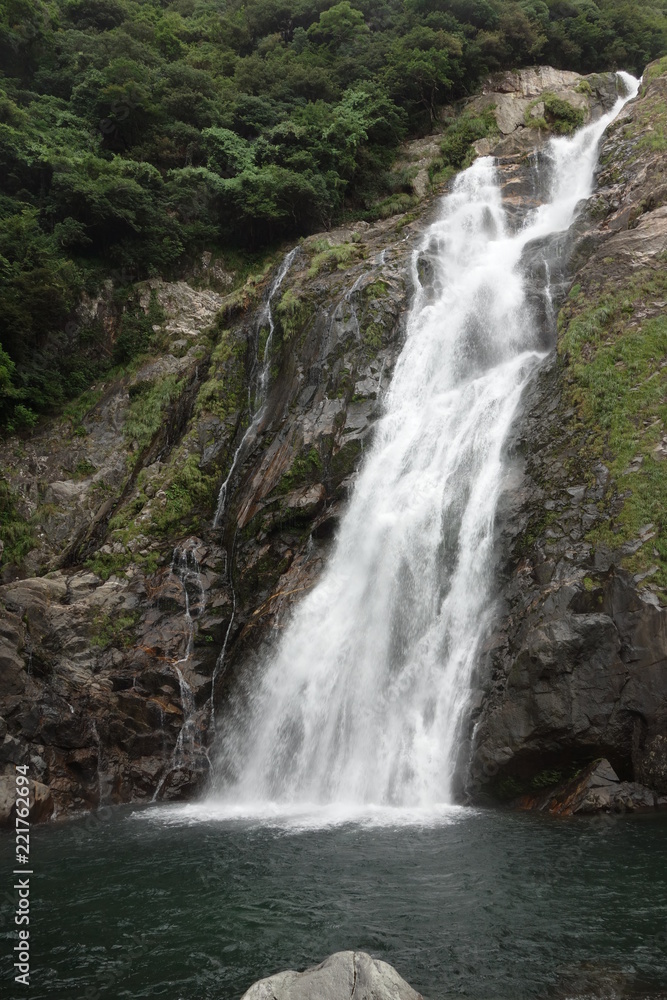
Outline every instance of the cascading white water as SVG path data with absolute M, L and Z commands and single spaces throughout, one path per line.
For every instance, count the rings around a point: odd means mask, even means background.
M 200 539 L 191 536 L 173 550 L 170 574 L 178 580 L 183 592 L 186 633 L 186 643 L 183 656 L 171 662 L 178 682 L 183 720 L 170 761 L 154 793 L 153 802 L 158 800 L 170 775 L 198 752 L 202 753 L 208 758 L 206 751 L 197 741 L 198 732 L 195 697 L 191 686 L 185 676 L 194 647 L 195 623 L 204 613 L 206 606 L 206 592 L 203 584 L 200 560 Z M 164 712 L 160 706 L 162 725 L 164 731 Z
M 187 663 L 192 653 L 195 631 L 195 621 L 203 614 L 206 604 L 206 596 L 202 580 L 201 568 L 199 560 L 199 548 L 201 544 L 198 538 L 191 537 L 173 550 L 170 573 L 178 579 L 182 588 L 185 607 L 184 614 L 187 632 L 187 640 L 184 655 L 176 663 Z
M 502 478 L 502 448 L 523 390 L 541 358 L 539 333 L 529 311 L 519 260 L 528 242 L 569 228 L 581 199 L 590 196 L 599 138 L 625 101 L 636 94 L 638 82 L 622 73 L 628 94 L 610 113 L 571 138 L 554 139 L 549 146 L 551 193 L 517 233 L 509 233 L 492 158 L 480 158 L 459 177 L 414 259 L 427 252 L 434 261 L 433 289 L 419 289 L 410 314 L 406 341 L 386 398 L 386 410 L 361 470 L 332 555 L 322 579 L 298 607 L 274 655 L 245 698 L 249 704 L 229 721 L 221 749 L 223 785 L 214 795 L 232 810 L 262 813 L 270 803 L 284 810 L 336 803 L 353 810 L 373 804 L 428 809 L 451 802 L 455 753 L 469 694 L 471 675 L 492 614 L 494 516 Z

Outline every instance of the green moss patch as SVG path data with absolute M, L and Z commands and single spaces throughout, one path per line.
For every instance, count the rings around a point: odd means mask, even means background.
M 136 638 L 136 627 L 141 617 L 139 611 L 125 614 L 116 614 L 106 613 L 97 616 L 93 621 L 90 639 L 90 645 L 104 650 L 112 646 L 119 648 L 126 648 L 132 645 Z
M 408 212 L 419 204 L 419 199 L 414 195 L 404 191 L 399 191 L 378 202 L 370 209 L 362 214 L 364 218 L 370 221 L 385 219 Z
M 630 121 L 622 121 L 620 127 L 625 138 L 636 140 L 636 149 L 640 151 L 664 152 L 667 148 L 667 102 L 664 96 L 664 89 L 660 89 L 659 84 L 652 95 L 638 104 L 634 109 L 633 115 Z
M 99 577 L 104 581 L 108 580 L 112 575 L 118 576 L 123 575 L 129 564 L 134 561 L 132 556 L 129 552 L 119 553 L 101 553 L 99 552 L 85 562 L 85 567 Z
M 353 439 L 345 443 L 331 458 L 331 474 L 334 482 L 340 483 L 355 472 L 357 468 L 361 457 L 362 449 L 362 442 L 358 439 Z
M 387 327 L 387 318 L 382 311 L 382 307 L 377 305 L 387 296 L 389 287 L 385 281 L 378 280 L 365 287 L 363 292 L 364 308 L 361 325 L 363 343 L 369 356 L 374 356 L 382 346 Z
M 228 324 L 232 319 L 258 304 L 261 299 L 265 280 L 273 262 L 273 258 L 271 257 L 265 260 L 262 270 L 255 273 L 248 274 L 242 286 L 237 288 L 225 297 L 218 315 L 218 325 Z
M 314 308 L 309 299 L 292 288 L 288 288 L 283 294 L 275 309 L 275 313 L 283 340 L 288 341 L 296 340 L 304 331 L 314 312 Z
M 173 375 L 146 386 L 140 384 L 131 394 L 131 401 L 123 428 L 123 434 L 127 442 L 133 442 L 140 451 L 147 446 L 164 421 L 164 412 L 173 399 L 178 396 L 184 384 Z
M 667 316 L 645 316 L 652 303 L 667 297 L 667 272 L 645 270 L 629 279 L 624 285 L 605 292 L 583 309 L 578 303 L 568 303 L 562 312 L 559 351 L 566 359 L 566 396 L 585 428 L 583 454 L 577 457 L 581 465 L 604 461 L 612 474 L 614 489 L 622 500 L 618 515 L 590 532 L 587 539 L 615 548 L 638 537 L 641 529 L 652 523 L 655 535 L 626 561 L 627 569 L 639 573 L 658 565 L 650 580 L 667 592 L 667 465 L 662 444 L 667 428 Z
M 441 156 L 440 160 L 431 165 L 431 176 L 434 180 L 436 173 L 449 169 L 455 171 L 463 169 L 471 164 L 475 157 L 473 144 L 480 139 L 494 136 L 498 134 L 498 128 L 494 113 L 495 105 L 490 105 L 480 114 L 474 115 L 466 111 L 448 126 L 441 143 Z
M 4 546 L 0 560 L 0 564 L 19 564 L 36 544 L 36 537 L 32 525 L 18 512 L 16 498 L 7 481 L 0 478 L 0 538 Z
M 345 242 L 338 244 L 330 245 L 328 240 L 319 240 L 315 245 L 316 252 L 311 259 L 311 263 L 307 273 L 309 278 L 313 278 L 324 272 L 329 272 L 336 269 L 343 269 L 361 257 L 362 249 L 357 242 Z
M 565 100 L 550 93 L 546 93 L 531 102 L 525 113 L 524 120 L 527 127 L 546 129 L 557 134 L 570 134 L 583 125 L 585 118 L 583 110 L 575 107 Z M 531 111 L 540 104 L 544 104 L 544 116 L 533 117 Z
M 643 86 L 644 88 L 653 80 L 667 73 L 667 56 L 665 56 L 660 59 L 652 63 L 647 67 L 643 77 Z
M 293 462 L 290 468 L 282 477 L 276 489 L 278 494 L 286 494 L 300 487 L 320 481 L 323 467 L 319 453 L 315 447 L 311 447 L 298 455 Z
M 192 453 L 181 464 L 175 459 L 172 463 L 172 468 L 178 470 L 166 487 L 166 502 L 163 508 L 154 511 L 150 530 L 151 534 L 171 534 L 178 529 L 198 530 L 200 516 L 208 517 L 214 508 L 217 493 L 218 476 L 205 474 L 200 468 L 198 455 Z
M 102 390 L 91 389 L 84 392 L 66 406 L 63 411 L 63 418 L 70 423 L 70 433 L 74 436 L 86 436 L 88 432 L 83 424 L 84 419 L 102 397 Z
M 246 378 L 245 365 L 246 345 L 245 341 L 236 337 L 229 329 L 223 329 L 218 342 L 212 353 L 208 379 L 200 389 L 195 406 L 195 417 L 205 412 L 213 414 L 223 422 L 238 413 L 245 406 L 246 392 Z

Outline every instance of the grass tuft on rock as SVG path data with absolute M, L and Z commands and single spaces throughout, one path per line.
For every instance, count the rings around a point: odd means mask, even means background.
M 34 530 L 30 522 L 19 513 L 15 495 L 6 480 L 0 478 L 0 540 L 3 546 L 0 555 L 0 564 L 12 564 L 19 565 L 36 543 L 36 538 Z

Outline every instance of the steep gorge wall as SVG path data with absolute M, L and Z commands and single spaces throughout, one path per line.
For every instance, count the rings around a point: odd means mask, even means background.
M 27 439 L 10 441 L 1 457 L 20 508 L 30 518 L 33 548 L 4 574 L 0 639 L 0 768 L 12 775 L 14 763 L 30 763 L 48 814 L 53 803 L 58 814 L 115 802 L 184 797 L 200 789 L 207 778 L 215 729 L 223 726 L 226 695 L 239 676 L 246 678 L 286 621 L 293 602 L 316 581 L 401 345 L 413 279 L 429 282 L 428 252 L 421 256 L 415 277 L 410 262 L 424 222 L 414 213 L 370 225 L 364 223 L 304 241 L 271 304 L 275 331 L 269 346 L 269 393 L 261 410 L 258 385 L 270 327 L 266 299 L 276 271 L 249 278 L 229 292 L 226 272 L 211 288 L 154 281 L 143 290 L 146 309 L 152 294 L 164 310 L 164 352 L 97 390 L 96 396 Z M 583 484 L 563 461 L 561 479 L 543 481 L 556 465 L 549 451 L 563 428 L 566 451 L 577 424 L 563 362 L 555 362 L 539 377 L 514 443 L 514 477 L 506 498 L 499 543 L 505 558 L 505 621 L 492 641 L 488 677 L 480 676 L 472 773 L 477 786 L 497 794 L 503 780 L 530 780 L 552 762 L 541 745 L 534 753 L 522 731 L 508 757 L 507 715 L 516 713 L 509 676 L 534 626 L 535 599 L 570 601 L 560 568 L 547 578 L 539 532 L 545 504 L 560 504 Z M 600 113 L 614 102 L 616 85 L 612 75 L 589 78 L 540 70 L 504 75 L 467 109 L 474 114 L 495 103 L 499 134 L 478 143 L 478 151 L 498 153 L 505 197 L 518 225 L 539 194 L 533 149 L 548 138 L 542 96 L 555 93 L 583 115 Z M 628 174 L 605 180 L 583 219 L 571 262 L 561 260 L 562 284 L 586 260 L 610 257 L 600 244 L 608 235 L 628 238 L 654 183 L 655 170 L 642 189 L 635 166 L 648 128 L 642 116 L 665 82 L 658 76 L 632 112 L 640 138 L 627 137 L 619 124 L 605 143 L 615 142 L 608 168 Z M 583 547 L 572 558 L 575 592 L 597 602 L 603 578 L 592 573 Z M 621 574 L 622 554 L 613 556 L 615 594 L 621 581 L 648 612 L 660 615 L 661 591 L 637 597 L 637 584 Z M 549 324 L 542 252 L 533 268 L 535 308 Z M 610 750 L 607 745 L 588 743 L 584 754 L 570 752 L 567 732 L 548 736 L 573 761 Z M 600 493 L 597 524 L 605 524 L 619 497 L 611 486 Z M 562 315 L 591 300 L 581 278 Z M 212 528 L 220 484 L 230 478 L 220 525 Z M 416 185 L 425 184 L 421 152 L 415 149 Z M 564 525 L 574 500 L 554 509 Z M 597 634 L 577 654 L 583 663 Z
M 567 250 L 568 293 L 558 315 L 557 347 L 531 388 L 508 449 L 514 463 L 500 513 L 499 540 L 504 566 L 499 626 L 489 641 L 473 723 L 470 792 L 510 800 L 522 794 L 524 804 L 536 804 L 547 788 L 569 778 L 594 759 L 606 756 L 622 780 L 644 783 L 659 797 L 667 795 L 667 481 L 666 416 L 667 384 L 666 255 L 667 251 L 665 134 L 667 81 L 660 64 L 648 68 L 640 95 L 608 129 L 601 147 L 596 191 L 575 226 Z
M 49 425 L 28 439 L 11 441 L 3 457 L 17 501 L 30 518 L 34 544 L 19 566 L 5 568 L 0 639 L 0 763 L 12 785 L 14 763 L 30 763 L 33 778 L 49 789 L 57 814 L 105 803 L 183 797 L 201 787 L 208 774 L 216 713 L 239 662 L 249 671 L 254 649 L 273 634 L 276 617 L 315 580 L 400 347 L 411 282 L 410 261 L 417 221 L 401 217 L 307 239 L 296 253 L 286 279 L 270 303 L 275 329 L 269 348 L 269 391 L 263 408 L 257 396 L 270 326 L 267 299 L 274 273 L 251 278 L 229 295 L 155 281 L 152 290 L 164 308 L 167 351 L 100 389 L 92 405 Z M 213 527 L 220 484 L 230 478 L 224 514 Z

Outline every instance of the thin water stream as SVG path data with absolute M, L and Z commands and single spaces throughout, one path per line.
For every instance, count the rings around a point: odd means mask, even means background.
M 267 327 L 268 331 L 262 353 L 261 366 L 256 380 L 254 404 L 254 414 L 235 452 L 227 476 L 220 487 L 213 524 L 214 528 L 218 527 L 223 521 L 228 495 L 228 489 L 241 459 L 246 456 L 247 448 L 251 446 L 261 426 L 264 413 L 270 378 L 271 350 L 275 327 L 273 312 L 273 301 L 281 286 L 299 250 L 298 245 L 286 255 L 270 287 L 265 304 L 258 322 L 258 332 Z M 252 396 L 252 384 L 250 388 Z
M 171 663 L 178 682 L 183 720 L 171 758 L 154 792 L 153 801 L 159 801 L 166 784 L 173 773 L 185 764 L 192 761 L 195 755 L 201 755 L 209 762 L 207 748 L 201 743 L 201 732 L 197 722 L 195 696 L 190 683 L 186 676 L 194 646 L 196 623 L 204 612 L 206 604 L 206 593 L 203 585 L 200 561 L 200 539 L 191 536 L 173 550 L 170 574 L 179 581 L 183 593 L 186 642 L 182 656 Z

